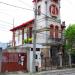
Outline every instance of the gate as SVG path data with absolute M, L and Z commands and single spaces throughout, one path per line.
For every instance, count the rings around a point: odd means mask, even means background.
M 1 71 L 3 72 L 7 72 L 20 71 L 27 71 L 27 54 L 25 53 L 20 53 L 14 52 L 16 53 L 8 52 L 4 52 L 2 55 L 3 59 L 2 60 L 2 66 Z

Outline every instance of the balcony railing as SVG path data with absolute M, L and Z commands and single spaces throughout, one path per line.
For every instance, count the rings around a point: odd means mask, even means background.
M 57 45 L 58 44 L 63 44 L 63 39 L 61 38 L 49 38 L 50 41 L 48 43 Z
M 61 38 L 48 38 L 48 41 L 45 43 L 40 43 L 44 46 L 48 46 L 53 45 L 63 45 L 64 44 L 64 40 Z

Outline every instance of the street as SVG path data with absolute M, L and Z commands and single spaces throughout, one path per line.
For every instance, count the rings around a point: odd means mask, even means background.
M 34 73 L 25 73 L 21 72 L 13 73 L 14 72 L 10 73 L 0 73 L 0 75 L 75 75 L 75 69 L 73 68 L 71 69 L 69 69 L 57 70 L 46 71 Z

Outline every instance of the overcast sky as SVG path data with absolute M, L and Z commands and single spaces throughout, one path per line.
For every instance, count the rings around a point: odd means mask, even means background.
M 0 0 L 0 42 L 7 42 L 11 41 L 12 37 L 12 33 L 9 31 L 13 26 L 13 19 L 14 21 L 14 26 L 20 25 L 21 24 L 29 20 L 33 19 L 33 14 L 34 14 L 32 10 L 33 10 L 33 5 L 32 0 Z M 75 0 L 61 0 L 61 20 L 66 22 L 66 26 L 68 26 L 70 24 L 75 23 L 75 8 L 74 10 L 75 4 Z M 19 8 L 15 7 L 18 6 L 19 6 Z M 15 6 L 10 6 L 13 5 Z M 23 8 L 20 8 L 21 7 Z

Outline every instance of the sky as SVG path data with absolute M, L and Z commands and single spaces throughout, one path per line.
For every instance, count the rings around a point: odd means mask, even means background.
M 15 27 L 29 20 L 33 19 L 34 13 L 32 10 L 33 10 L 33 5 L 32 0 L 0 0 L 0 42 L 6 43 L 11 41 L 12 39 L 12 32 L 9 30 L 13 28 L 13 24 L 14 24 L 14 28 Z M 75 22 L 75 8 L 74 10 L 75 4 L 75 0 L 61 0 L 61 6 L 60 4 L 61 8 L 60 9 L 61 21 L 65 21 L 66 22 L 66 26 L 67 28 L 69 24 L 74 24 Z

